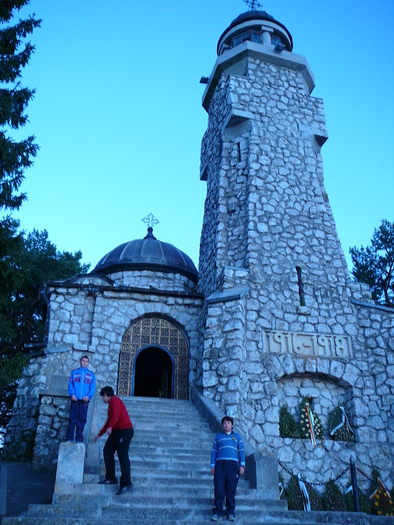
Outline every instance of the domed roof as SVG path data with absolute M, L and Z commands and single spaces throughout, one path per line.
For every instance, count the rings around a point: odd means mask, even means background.
M 173 245 L 157 240 L 153 235 L 153 229 L 149 226 L 147 235 L 142 239 L 138 239 L 119 245 L 103 257 L 92 271 L 91 274 L 102 274 L 106 275 L 115 272 L 129 270 L 151 270 L 155 271 L 179 273 L 196 282 L 198 278 L 198 272 L 191 258 Z
M 260 27 L 264 24 L 264 20 L 274 31 L 274 33 L 280 34 L 288 51 L 292 51 L 293 45 L 292 36 L 284 25 L 266 12 L 266 11 L 252 9 L 239 15 L 238 17 L 233 20 L 227 29 L 223 32 L 218 41 L 217 50 L 217 54 L 220 55 L 223 51 L 223 44 L 227 43 L 229 36 L 233 36 L 237 31 L 238 26 L 240 30 L 253 27 L 253 26 Z
M 233 20 L 228 29 L 229 29 L 247 20 L 254 19 L 259 19 L 266 20 L 275 21 L 274 17 L 270 15 L 265 11 L 257 10 L 250 10 L 248 11 L 243 13 Z

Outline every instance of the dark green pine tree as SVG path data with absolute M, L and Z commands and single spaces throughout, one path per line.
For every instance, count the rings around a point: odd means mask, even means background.
M 365 283 L 369 285 L 371 290 L 372 297 L 376 303 L 390 307 L 394 307 L 394 222 L 390 223 L 388 220 L 383 220 L 379 228 L 375 229 L 369 246 L 358 248 L 354 247 L 349 249 L 353 264 L 352 275 L 356 281 Z
M 22 87 L 20 81 L 23 68 L 27 65 L 35 47 L 25 40 L 41 22 L 32 16 L 18 22 L 16 18 L 20 9 L 29 3 L 29 0 L 0 0 L 0 7 L 0 392 L 1 396 L 0 415 L 0 428 L 3 422 L 3 416 L 9 412 L 12 394 L 6 385 L 13 382 L 19 375 L 26 361 L 12 343 L 18 332 L 18 327 L 15 323 L 16 302 L 14 297 L 25 279 L 18 259 L 24 248 L 24 242 L 22 234 L 18 232 L 19 222 L 11 216 L 12 212 L 19 209 L 26 196 L 20 191 L 25 169 L 31 165 L 39 147 L 34 142 L 34 135 L 20 141 L 14 140 L 12 134 L 27 122 L 26 107 L 34 94 L 34 90 Z
M 24 172 L 32 163 L 39 147 L 34 142 L 34 136 L 30 136 L 19 142 L 14 140 L 10 132 L 24 126 L 28 119 L 25 111 L 29 102 L 34 95 L 34 90 L 21 86 L 20 81 L 22 70 L 27 64 L 34 50 L 34 46 L 30 42 L 24 43 L 25 38 L 42 22 L 35 19 L 34 15 L 10 25 L 10 21 L 14 19 L 17 10 L 28 4 L 30 0 L 1 0 L 0 5 L 0 132 L 0 204 L 2 211 L 19 209 L 26 196 L 19 191 L 24 177 Z
M 21 86 L 20 81 L 22 70 L 27 64 L 34 50 L 34 46 L 25 40 L 41 22 L 32 16 L 24 20 L 15 21 L 19 10 L 30 2 L 28 0 L 0 0 L 0 7 L 0 349 L 3 355 L 5 341 L 9 341 L 17 329 L 13 322 L 13 308 L 10 299 L 23 280 L 22 272 L 18 263 L 18 257 L 23 248 L 23 235 L 18 232 L 19 222 L 10 215 L 19 208 L 27 196 L 19 190 L 24 178 L 24 172 L 32 163 L 39 147 L 34 143 L 34 136 L 29 136 L 25 140 L 17 141 L 13 139 L 12 134 L 27 122 L 26 108 L 35 91 Z
M 13 402 L 16 394 L 17 380 L 20 376 L 24 367 L 33 353 L 42 348 L 43 344 L 47 305 L 41 293 L 45 282 L 62 280 L 88 272 L 89 266 L 81 263 L 82 255 L 80 251 L 75 253 L 65 252 L 59 252 L 56 248 L 48 239 L 48 234 L 46 230 L 40 232 L 34 229 L 32 233 L 20 236 L 21 242 L 20 251 L 12 254 L 14 265 L 18 270 L 12 291 L 7 291 L 8 295 L 0 297 L 0 317 L 3 321 L 0 328 L 0 440 L 11 414 Z
M 14 140 L 13 133 L 27 123 L 26 107 L 34 94 L 34 90 L 20 86 L 20 79 L 23 68 L 27 65 L 35 47 L 25 40 L 42 22 L 33 15 L 23 20 L 17 20 L 19 10 L 29 4 L 29 0 L 0 0 L 0 400 L 0 434 L 4 432 L 5 425 L 9 417 L 16 390 L 16 382 L 29 358 L 29 347 L 42 344 L 46 315 L 46 304 L 41 293 L 45 281 L 56 280 L 63 280 L 88 271 L 89 265 L 81 264 L 82 255 L 80 251 L 73 254 L 69 252 L 59 252 L 49 240 L 47 230 L 40 232 L 35 230 L 27 235 L 19 231 L 19 222 L 11 214 L 18 210 L 26 198 L 20 188 L 24 178 L 25 170 L 31 166 L 38 150 L 34 135 L 20 141 Z

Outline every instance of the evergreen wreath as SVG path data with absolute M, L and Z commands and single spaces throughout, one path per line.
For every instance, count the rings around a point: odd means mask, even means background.
M 394 516 L 394 504 L 391 498 L 390 494 L 378 476 L 376 489 L 370 497 L 373 507 L 372 514 L 391 516 Z
M 326 490 L 322 497 L 323 509 L 329 511 L 345 511 L 345 501 L 343 493 L 339 486 L 334 480 L 330 480 L 326 485 Z
M 296 438 L 300 438 L 300 426 L 291 413 L 286 405 L 285 405 L 280 408 L 279 431 L 280 437 Z
M 317 439 L 323 439 L 323 428 L 320 419 L 316 414 L 312 408 L 311 404 L 308 398 L 303 398 L 300 404 L 300 437 L 312 439 L 312 443 L 314 441 L 311 432 L 310 423 L 308 417 L 308 411 L 312 415 L 313 423 L 314 437 Z
M 304 510 L 303 498 L 297 477 L 292 476 L 289 481 L 287 488 L 285 488 L 285 498 L 287 501 L 289 510 Z M 305 483 L 306 489 L 308 494 L 310 505 L 312 511 L 319 511 L 323 510 L 322 500 L 321 496 L 318 491 L 312 488 L 311 484 Z
M 350 441 L 354 441 L 354 433 L 350 424 L 349 419 L 342 405 L 338 405 L 330 414 L 329 419 L 329 433 L 330 437 L 334 440 Z

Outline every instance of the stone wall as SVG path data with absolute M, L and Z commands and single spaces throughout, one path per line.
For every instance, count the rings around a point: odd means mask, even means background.
M 148 270 L 133 270 L 133 272 L 127 271 L 117 272 L 111 275 L 111 280 L 117 283 L 117 286 L 122 286 L 139 287 L 149 289 L 154 289 L 168 291 L 168 290 L 181 292 L 196 291 L 197 285 L 185 276 L 180 274 L 172 273 L 160 273 Z
M 326 134 L 322 101 L 306 95 L 302 76 L 297 71 L 249 59 L 247 77 L 222 78 L 215 92 L 209 110 L 208 130 L 204 136 L 201 155 L 202 170 L 207 174 L 207 193 L 200 252 L 200 289 L 209 294 L 216 290 L 218 272 L 226 266 L 249 268 L 255 281 L 271 288 L 263 292 L 274 292 L 276 303 L 284 304 L 284 292 L 298 294 L 296 267 L 300 267 L 304 276 L 305 294 L 323 279 L 325 286 L 314 289 L 309 298 L 310 303 L 323 302 L 327 305 L 327 295 L 336 296 L 335 300 L 342 301 L 349 278 L 345 259 L 339 240 L 327 195 L 324 188 L 322 158 L 317 140 Z M 232 125 L 231 115 L 248 115 L 241 124 Z
M 201 148 L 201 157 L 200 176 L 207 181 L 207 190 L 204 208 L 204 213 L 200 243 L 199 266 L 199 278 L 198 289 L 207 295 L 215 291 L 218 286 L 217 277 L 218 279 L 217 271 L 218 247 L 220 232 L 218 229 L 221 215 L 226 211 L 221 204 L 221 176 L 225 174 L 221 170 L 221 159 L 222 139 L 219 125 L 222 120 L 222 115 L 221 111 L 228 112 L 228 108 L 226 102 L 226 90 L 223 86 L 222 90 L 217 91 L 216 99 L 216 103 L 213 110 L 214 118 L 210 117 L 208 121 L 208 128 L 203 138 Z M 223 80 L 221 84 L 226 84 Z
M 54 353 L 49 349 L 48 354 L 32 358 L 25 369 L 19 382 L 16 399 L 14 404 L 12 418 L 8 426 L 5 441 L 4 457 L 15 458 L 32 458 L 37 432 L 40 436 L 40 440 L 50 439 L 50 435 L 54 435 L 54 442 L 58 439 L 65 439 L 65 430 L 63 436 L 60 429 L 64 427 L 64 405 L 68 398 L 67 384 L 70 371 L 78 366 L 81 353 L 63 346 L 56 349 Z M 46 392 L 53 392 L 56 386 L 56 397 L 63 398 L 63 403 L 57 402 L 56 410 L 51 407 L 52 403 L 46 396 Z M 37 428 L 40 415 L 43 416 L 41 431 Z M 48 456 L 48 462 L 52 463 L 53 457 Z M 47 418 L 51 412 L 50 423 Z
M 145 316 L 156 316 L 171 320 L 182 329 L 189 346 L 189 384 L 200 381 L 202 376 L 201 343 L 201 318 L 202 298 L 197 293 L 184 292 L 184 279 L 170 278 L 171 283 L 180 282 L 179 289 L 170 291 L 142 290 L 143 280 L 138 288 L 111 286 L 110 281 L 98 278 L 82 277 L 82 282 L 55 286 L 50 289 L 50 316 L 48 342 L 45 354 L 31 360 L 20 381 L 16 401 L 6 437 L 4 455 L 8 457 L 22 457 L 31 455 L 34 446 L 34 462 L 36 466 L 47 466 L 56 461 L 59 442 L 64 439 L 68 415 L 68 400 L 67 385 L 70 371 L 79 366 L 80 356 L 87 354 L 90 360 L 89 366 L 96 374 L 98 390 L 107 384 L 117 387 L 119 355 L 122 338 L 132 322 Z M 156 281 L 148 278 L 147 282 L 159 284 L 161 278 L 156 275 Z M 115 275 L 124 280 L 124 275 Z M 139 272 L 145 280 L 144 272 Z
M 204 351 L 204 395 L 210 398 L 224 411 L 236 418 L 238 426 L 253 446 L 277 453 L 280 461 L 295 475 L 299 473 L 311 482 L 326 482 L 335 477 L 349 464 L 350 455 L 354 456 L 358 464 L 369 476 L 375 467 L 380 471 L 385 482 L 391 487 L 394 476 L 394 436 L 393 432 L 394 380 L 394 356 L 393 347 L 394 325 L 394 311 L 377 308 L 373 305 L 361 306 L 353 305 L 354 313 L 360 324 L 357 337 L 353 339 L 356 350 L 353 358 L 330 358 L 314 355 L 275 354 L 264 351 L 261 330 L 245 330 L 245 315 L 247 311 L 248 295 L 237 300 L 217 302 L 210 305 L 207 324 L 206 345 Z M 279 435 L 279 422 L 280 408 L 286 404 L 295 418 L 299 420 L 299 405 L 304 397 L 308 397 L 325 430 L 324 440 L 319 440 L 315 449 L 309 440 L 284 438 Z M 328 417 L 339 404 L 345 407 L 355 434 L 355 442 L 334 441 L 328 434 Z M 340 482 L 346 486 L 350 479 L 348 474 Z M 360 479 L 365 489 L 369 483 L 366 479 Z
M 54 468 L 57 462 L 60 442 L 64 441 L 67 427 L 70 402 L 69 396 L 60 396 L 43 394 L 40 399 L 39 417 L 37 423 L 37 430 L 34 443 L 33 464 L 34 468 Z
M 201 149 L 201 174 L 207 181 L 207 194 L 200 251 L 200 289 L 207 294 L 203 386 L 205 395 L 237 420 L 237 425 L 254 446 L 276 452 L 289 470 L 311 481 L 327 481 L 342 471 L 352 453 L 368 474 L 374 466 L 390 486 L 393 478 L 393 425 L 391 421 L 394 389 L 393 372 L 393 311 L 375 308 L 366 287 L 352 284 L 324 185 L 321 146 L 327 138 L 322 100 L 309 96 L 300 70 L 293 66 L 290 52 L 276 64 L 260 60 L 256 54 L 246 58 L 245 75 L 221 77 L 210 102 L 208 127 Z M 356 443 L 335 442 L 328 436 L 314 448 L 308 441 L 284 438 L 279 435 L 279 408 L 285 403 L 295 416 L 303 397 L 308 397 L 326 427 L 330 412 L 340 403 L 344 403 L 355 430 Z

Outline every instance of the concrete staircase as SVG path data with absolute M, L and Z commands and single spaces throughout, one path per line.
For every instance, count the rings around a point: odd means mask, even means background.
M 211 523 L 213 495 L 213 481 L 210 472 L 210 453 L 214 435 L 191 402 L 148 398 L 126 398 L 125 402 L 134 425 L 135 434 L 130 447 L 131 469 L 133 485 L 132 490 L 120 496 L 115 496 L 116 486 L 97 485 L 105 471 L 102 454 L 105 437 L 101 438 L 98 443 L 94 443 L 93 438 L 106 419 L 107 406 L 99 400 L 94 410 L 91 434 L 88 445 L 83 484 L 56 487 L 52 505 L 30 505 L 27 517 L 3 518 L 2 525 L 131 525 L 178 525 Z M 265 500 L 257 490 L 250 489 L 247 480 L 241 478 L 237 491 L 236 523 L 244 525 L 260 524 L 283 525 L 301 524 L 312 525 L 322 523 L 357 525 L 394 523 L 394 519 L 371 517 L 361 514 L 314 512 L 309 513 L 288 511 L 285 502 L 278 500 Z M 120 477 L 120 469 L 117 463 L 117 476 Z

